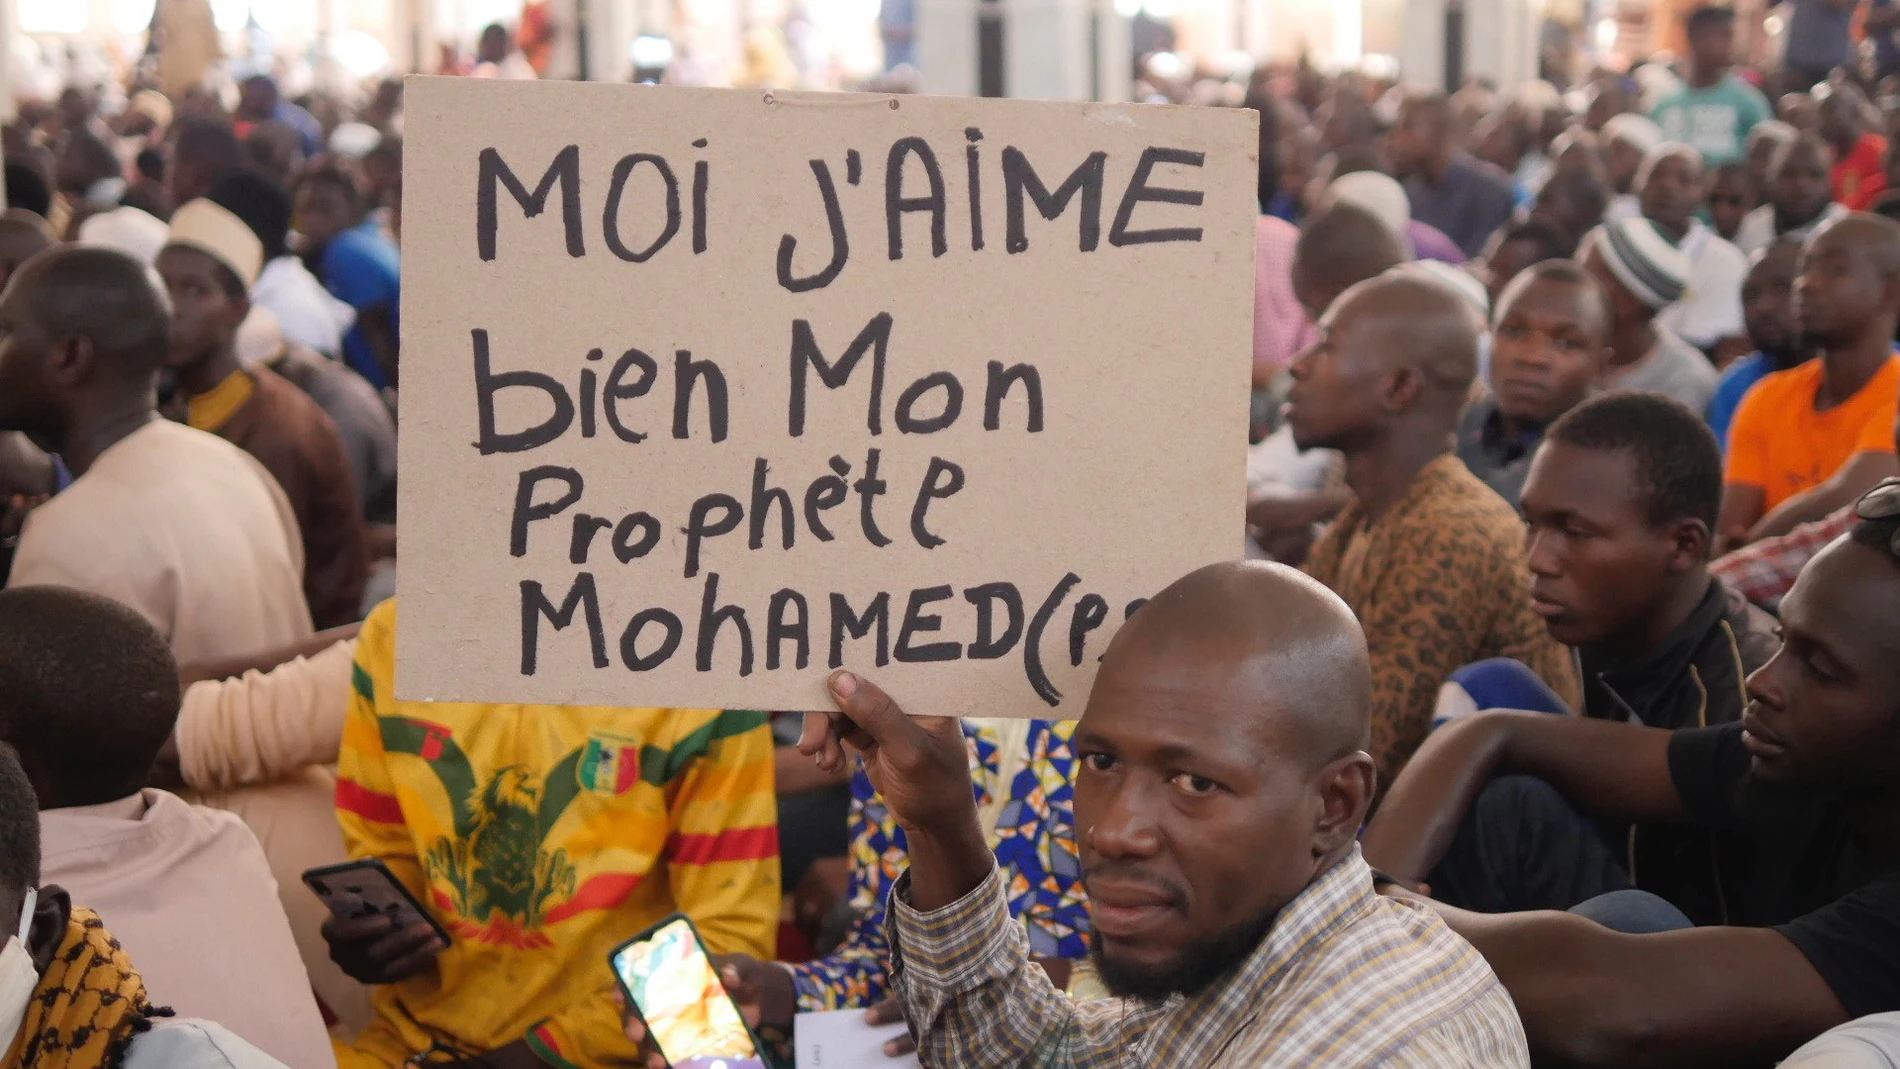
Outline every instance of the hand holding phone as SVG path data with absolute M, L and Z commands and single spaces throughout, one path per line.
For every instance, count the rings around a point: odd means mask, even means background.
M 447 934 L 379 860 L 367 859 L 311 869 L 302 878 L 332 913 L 322 928 L 333 961 L 350 977 L 368 985 L 393 983 L 426 970 L 450 943 Z
M 687 916 L 677 913 L 630 940 L 611 955 L 610 964 L 629 1004 L 637 1011 L 647 1034 L 674 1069 L 767 1069 L 760 1044 L 721 981 L 710 956 Z

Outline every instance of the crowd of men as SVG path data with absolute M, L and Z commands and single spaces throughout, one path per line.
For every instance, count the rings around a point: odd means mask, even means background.
M 608 1067 L 664 1064 L 605 965 L 613 947 L 674 910 L 689 914 L 778 1069 L 799 1011 L 862 1008 L 930 1066 L 1890 1066 L 1900 1055 L 1900 151 L 1900 102 L 1827 65 L 1770 72 L 1794 89 L 1772 102 L 1731 62 L 1734 14 L 1700 7 L 1669 81 L 1603 73 L 1566 98 L 1544 84 L 1448 94 L 1304 71 L 1251 84 L 1261 124 L 1253 389 L 1248 514 L 1232 518 L 1236 560 L 1187 574 L 1132 615 L 1112 642 L 1080 721 L 951 720 L 898 709 L 870 677 L 836 672 L 825 713 L 402 702 L 395 697 L 395 423 L 400 376 L 401 87 L 387 86 L 349 123 L 317 118 L 258 77 L 234 97 L 140 91 L 112 116 L 77 88 L 5 128 L 7 213 L 0 220 L 0 525 L 0 916 L 19 926 L 0 952 L 0 1067 Z M 329 913 L 301 876 L 350 859 L 379 861 L 430 913 L 427 924 Z

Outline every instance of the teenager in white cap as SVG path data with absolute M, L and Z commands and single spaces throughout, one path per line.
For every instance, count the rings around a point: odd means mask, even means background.
M 1644 218 L 1608 221 L 1585 237 L 1578 259 L 1605 290 L 1612 310 L 1611 357 L 1601 385 L 1605 388 L 1658 391 L 1699 412 L 1705 411 L 1719 379 L 1707 357 L 1656 320 L 1659 312 L 1683 296 L 1692 267 L 1689 257 Z
M 187 424 L 223 437 L 255 456 L 277 480 L 290 501 L 302 532 L 305 557 L 304 590 L 317 627 L 336 627 L 358 619 L 367 565 L 360 501 L 335 424 L 310 397 L 265 367 L 242 367 L 237 351 L 238 330 L 250 311 L 249 288 L 255 281 L 264 256 L 260 241 L 243 221 L 213 202 L 202 199 L 183 204 L 174 215 L 168 241 L 156 262 L 174 304 L 169 365 L 185 404 Z
M 1726 341 L 1732 343 L 1734 353 L 1746 352 L 1740 291 L 1748 269 L 1747 258 L 1694 215 L 1706 199 L 1705 169 L 1700 152 L 1681 142 L 1665 142 L 1646 156 L 1636 186 L 1643 216 L 1687 255 L 1692 266 L 1683 295 L 1659 315 L 1658 322 L 1706 353 Z

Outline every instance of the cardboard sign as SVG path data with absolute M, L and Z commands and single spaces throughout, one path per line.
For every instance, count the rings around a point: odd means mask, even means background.
M 823 682 L 834 665 L 865 673 L 915 715 L 1079 716 L 1098 658 L 1127 612 L 1192 567 L 1238 555 L 1243 525 L 1257 123 L 1252 111 L 415 78 L 407 80 L 397 693 L 404 699 L 774 709 L 831 708 Z

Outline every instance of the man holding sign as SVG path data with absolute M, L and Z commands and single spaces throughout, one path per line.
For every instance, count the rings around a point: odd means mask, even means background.
M 1422 906 L 1376 895 L 1354 838 L 1372 800 L 1374 770 L 1368 753 L 1371 682 L 1365 641 L 1348 607 L 1318 583 L 1276 564 L 1209 565 L 1172 585 L 1137 613 L 1110 644 L 1073 741 L 1082 763 L 1076 786 L 1076 821 L 1094 921 L 1093 960 L 1116 1001 L 1075 1004 L 1051 988 L 1005 906 L 1005 889 L 966 789 L 968 757 L 954 719 L 911 720 L 876 684 L 844 671 L 829 680 L 840 714 L 810 714 L 801 749 L 835 768 L 851 744 L 909 837 L 911 867 L 893 892 L 891 932 L 898 994 L 917 1033 L 923 1064 L 976 1069 L 1067 1069 L 1084 1066 L 1340 1065 L 1528 1067 L 1527 1042 L 1509 998 L 1477 952 Z
M 406 185 L 435 192 L 405 213 L 402 539 L 430 550 L 401 557 L 402 616 L 382 609 L 365 628 L 379 638 L 375 684 L 344 762 L 374 803 L 345 818 L 367 853 L 416 853 L 419 841 L 376 817 L 417 757 L 381 754 L 376 741 L 427 708 L 457 710 L 443 742 L 484 731 L 468 710 L 536 707 L 553 723 L 570 707 L 811 708 L 826 700 L 819 679 L 848 661 L 959 716 L 1071 721 L 1115 629 L 1180 571 L 1234 555 L 1243 501 L 1257 124 L 1248 112 L 1221 110 L 412 79 L 407 85 Z M 417 934 L 390 959 L 421 984 L 461 966 Z M 454 901 L 455 875 L 428 852 L 406 872 L 424 898 Z M 1135 525 L 1103 526 L 1102 503 L 1132 497 L 1169 504 Z M 591 1069 L 597 1052 L 572 1029 L 528 1041 Z M 555 945 L 587 938 L 558 906 L 528 916 Z M 1082 906 L 1071 901 L 1054 954 L 1081 953 Z M 573 777 L 547 773 L 543 799 Z M 472 1049 L 503 1039 L 488 1023 Z

